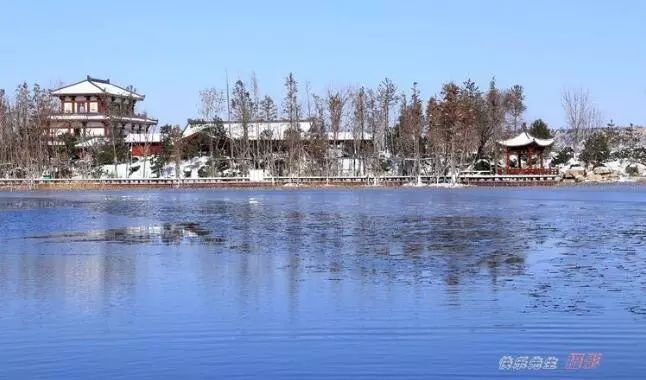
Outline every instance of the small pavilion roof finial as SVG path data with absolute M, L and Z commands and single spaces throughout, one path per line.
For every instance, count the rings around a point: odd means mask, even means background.
M 94 78 L 89 75 L 87 75 L 87 79 L 88 81 L 97 82 L 101 83 L 110 84 L 110 79 L 102 79 Z

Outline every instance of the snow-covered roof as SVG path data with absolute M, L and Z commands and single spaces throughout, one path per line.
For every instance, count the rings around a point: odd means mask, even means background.
M 249 123 L 247 131 L 249 140 L 256 140 L 265 133 L 271 132 L 271 138 L 274 140 L 281 140 L 286 131 L 290 129 L 291 125 L 289 122 L 277 121 L 275 122 L 267 122 Z M 236 139 L 242 138 L 244 134 L 242 123 L 238 122 L 223 122 L 224 131 L 229 136 L 231 136 Z M 212 123 L 204 122 L 206 123 L 189 123 L 183 132 L 183 137 L 188 137 L 203 130 L 213 126 Z M 300 121 L 297 126 L 303 131 L 308 131 L 310 128 L 310 122 L 306 121 Z
M 129 97 L 138 100 L 143 100 L 145 96 L 110 83 L 109 79 L 107 80 L 92 78 L 88 76 L 87 79 L 73 84 L 62 87 L 52 91 L 51 94 L 59 96 L 62 95 L 99 95 L 106 94 L 123 97 Z
M 291 124 L 287 121 L 273 121 L 267 122 L 249 123 L 247 132 L 249 140 L 253 141 L 259 138 L 266 139 L 267 132 L 271 132 L 270 136 L 272 140 L 283 140 L 286 131 L 290 130 Z M 241 139 L 244 133 L 242 123 L 238 122 L 223 122 L 224 131 L 229 136 L 233 136 L 234 139 Z M 204 122 L 189 122 L 183 131 L 183 137 L 186 138 L 214 125 L 212 123 Z M 355 139 L 354 133 L 347 131 L 339 131 L 336 136 L 336 140 L 341 141 L 350 141 Z M 311 122 L 307 121 L 298 121 L 299 129 L 306 134 L 311 129 Z M 364 140 L 371 140 L 371 134 L 365 131 L 363 135 Z M 333 140 L 335 136 L 333 132 L 327 132 L 327 136 L 328 140 Z
M 130 133 L 124 138 L 125 143 L 132 144 L 140 144 L 161 143 L 161 135 L 158 133 Z
M 542 147 L 546 147 L 551 145 L 554 143 L 554 139 L 540 139 L 532 136 L 526 132 L 523 132 L 518 135 L 512 138 L 505 140 L 498 141 L 499 144 L 504 146 L 511 147 L 517 147 L 526 146 L 531 144 L 535 144 Z

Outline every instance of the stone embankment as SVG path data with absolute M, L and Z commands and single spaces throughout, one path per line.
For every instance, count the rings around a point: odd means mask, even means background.
M 585 182 L 615 182 L 627 180 L 632 180 L 637 181 L 646 179 L 643 177 L 646 173 L 646 166 L 639 164 L 635 164 L 634 168 L 635 168 L 632 176 L 626 176 L 626 174 L 618 170 L 603 166 L 600 166 L 592 168 L 585 168 L 580 166 L 576 166 L 562 171 L 561 176 L 563 182 L 574 182 L 578 183 Z

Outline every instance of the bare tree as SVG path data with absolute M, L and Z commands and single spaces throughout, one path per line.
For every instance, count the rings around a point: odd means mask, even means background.
M 309 149 L 312 160 L 319 165 L 318 171 L 319 175 L 329 176 L 329 164 L 327 158 L 328 147 L 327 120 L 326 112 L 327 108 L 325 100 L 323 97 L 313 94 L 312 97 L 312 101 L 314 109 L 314 114 L 311 118 L 311 126 L 309 135 L 310 141 L 310 145 Z
M 11 125 L 9 117 L 9 104 L 4 90 L 0 88 L 0 177 L 7 176 L 10 169 L 12 154 L 13 132 L 11 129 Z
M 589 95 L 589 91 L 581 89 L 568 89 L 563 92 L 562 97 L 562 103 L 566 118 L 566 120 L 572 140 L 573 149 L 578 152 L 582 141 L 585 137 L 590 129 L 602 125 L 601 114 L 592 103 Z
M 46 126 L 50 115 L 53 111 L 54 106 L 46 91 L 42 90 L 37 83 L 31 89 L 25 82 L 17 87 L 13 103 L 5 97 L 4 90 L 0 94 L 0 152 L 0 162 L 6 175 L 17 176 L 27 178 L 35 178 L 41 176 L 44 170 L 49 167 L 51 154 L 49 154 L 47 132 Z
M 442 91 L 442 99 L 439 105 L 440 111 L 438 127 L 439 127 L 445 144 L 445 159 L 447 160 L 451 175 L 454 181 L 457 172 L 456 167 L 456 141 L 459 137 L 458 130 L 460 126 L 461 118 L 460 90 L 459 86 L 452 82 L 444 85 Z
M 414 175 L 421 176 L 421 148 L 422 136 L 424 128 L 424 114 L 422 102 L 419 90 L 417 86 L 417 82 L 414 82 L 411 91 L 410 102 L 402 95 L 400 119 L 397 128 L 400 146 L 399 150 L 400 158 L 405 164 L 412 157 L 414 165 L 413 170 Z
M 265 167 L 269 169 L 269 172 L 273 175 L 275 170 L 273 157 L 274 153 L 273 148 L 274 132 L 270 129 L 260 131 L 259 142 L 263 142 L 263 160 L 265 163 Z M 268 122 L 276 121 L 278 117 L 278 113 L 277 108 L 273 100 L 270 96 L 266 95 L 259 103 L 259 121 Z
M 295 159 L 297 169 L 300 173 L 301 141 L 300 121 L 301 109 L 298 99 L 298 84 L 293 75 L 293 73 L 289 73 L 285 80 L 285 97 L 283 101 L 283 113 L 289 124 L 289 128 L 286 132 L 284 137 L 287 143 L 288 157 L 288 170 L 291 175 Z
M 250 152 L 249 137 L 249 126 L 253 119 L 255 106 L 251 95 L 243 81 L 237 80 L 234 86 L 231 102 L 231 111 L 232 109 L 234 119 L 240 124 L 242 129 L 241 144 L 240 150 L 238 152 L 238 158 L 243 159 L 243 172 L 247 172 L 247 162 L 249 159 Z M 231 142 L 236 140 L 234 136 L 230 136 Z
M 212 87 L 200 90 L 200 113 L 205 122 L 215 124 L 221 120 L 220 116 L 224 109 L 226 102 L 226 97 L 223 91 Z M 209 175 L 214 177 L 216 168 L 214 155 L 215 151 L 216 137 L 208 127 L 204 132 L 207 134 L 209 141 L 210 171 Z
M 379 137 L 378 139 L 379 149 L 388 149 L 386 142 L 386 136 L 390 136 L 390 152 L 394 152 L 394 139 L 392 134 L 389 129 L 389 125 L 391 109 L 396 105 L 399 99 L 397 93 L 397 88 L 393 82 L 389 78 L 385 78 L 379 85 L 377 91 L 377 98 L 382 110 L 383 125 L 383 129 L 379 131 Z
M 106 110 L 107 121 L 106 122 L 110 128 L 110 134 L 107 136 L 109 144 L 112 150 L 112 161 L 114 169 L 114 176 L 118 177 L 118 165 L 120 160 L 123 159 L 125 143 L 124 140 L 126 124 L 123 120 L 123 117 L 129 114 L 128 108 L 130 104 L 126 102 L 132 101 L 132 97 L 115 97 L 104 99 L 107 103 Z M 128 90 L 135 92 L 130 86 Z
M 366 95 L 366 89 L 362 86 L 357 91 L 352 94 L 353 118 L 353 126 L 352 130 L 353 142 L 353 175 L 359 175 L 359 171 L 365 169 L 365 159 L 362 145 L 364 140 L 366 125 L 367 114 Z M 356 162 L 359 157 L 360 167 L 357 169 Z
M 490 140 L 494 140 L 492 148 L 493 154 L 493 168 L 495 174 L 497 172 L 499 157 L 499 147 L 496 141 L 502 138 L 503 132 L 503 126 L 505 111 L 504 100 L 504 96 L 496 86 L 495 77 L 490 82 L 489 89 L 485 95 L 486 122 L 479 131 L 479 143 L 477 156 L 481 157 L 486 146 Z
M 170 158 L 174 163 L 175 169 L 175 176 L 179 184 L 179 182 L 182 177 L 182 173 L 180 173 L 180 166 L 183 155 L 184 147 L 186 141 L 182 137 L 182 131 L 179 126 L 175 125 L 170 128 L 169 135 L 171 146 L 172 148 Z
M 377 135 L 380 128 L 382 118 L 382 114 L 376 94 L 372 89 L 367 90 L 366 103 L 366 116 L 367 128 L 369 131 L 371 137 L 370 141 L 371 146 L 370 169 L 373 174 L 381 171 L 379 164 L 379 156 L 377 146 Z
M 345 105 L 347 98 L 345 94 L 339 91 L 334 91 L 328 90 L 327 99 L 328 111 L 330 119 L 330 123 L 329 123 L 332 135 L 335 164 L 335 175 L 339 175 L 338 149 L 339 133 L 341 130 Z
M 259 106 L 260 98 L 258 81 L 255 72 L 252 72 L 251 79 L 251 96 L 252 100 L 251 111 L 251 120 L 255 128 L 255 138 L 252 142 L 254 146 L 253 155 L 253 167 L 258 170 L 259 164 L 260 149 L 259 144 L 259 117 L 260 119 L 259 110 Z
M 445 157 L 446 157 L 448 136 L 443 127 L 442 122 L 442 108 L 439 100 L 435 97 L 431 97 L 427 103 L 426 110 L 427 136 L 432 165 L 432 171 L 436 178 L 436 182 L 439 182 L 439 178 L 444 175 L 447 168 Z
M 220 116 L 224 109 L 226 103 L 226 99 L 224 91 L 217 89 L 213 87 L 203 89 L 199 92 L 200 100 L 200 115 L 203 119 L 208 121 Z

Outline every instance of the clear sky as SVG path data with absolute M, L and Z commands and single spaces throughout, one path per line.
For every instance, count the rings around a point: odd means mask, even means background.
M 145 1 L 74 2 L 26 1 L 4 1 L 0 6 L 0 88 L 11 90 L 21 81 L 49 86 L 81 80 L 88 74 L 124 85 L 132 84 L 147 97 L 141 107 L 164 123 L 184 124 L 187 118 L 198 116 L 199 89 L 212 86 L 224 88 L 226 69 L 231 80 L 246 79 L 255 71 L 262 91 L 281 101 L 284 76 L 292 70 L 302 86 L 308 81 L 313 92 L 324 92 L 329 86 L 364 85 L 373 86 L 387 75 L 404 90 L 417 80 L 425 98 L 438 92 L 442 82 L 473 79 L 484 89 L 494 74 L 500 86 L 523 85 L 526 91 L 527 120 L 542 117 L 554 128 L 565 124 L 560 97 L 565 88 L 586 88 L 606 119 L 621 123 L 646 124 L 646 1 L 635 0 L 459 1 L 197 1 Z

